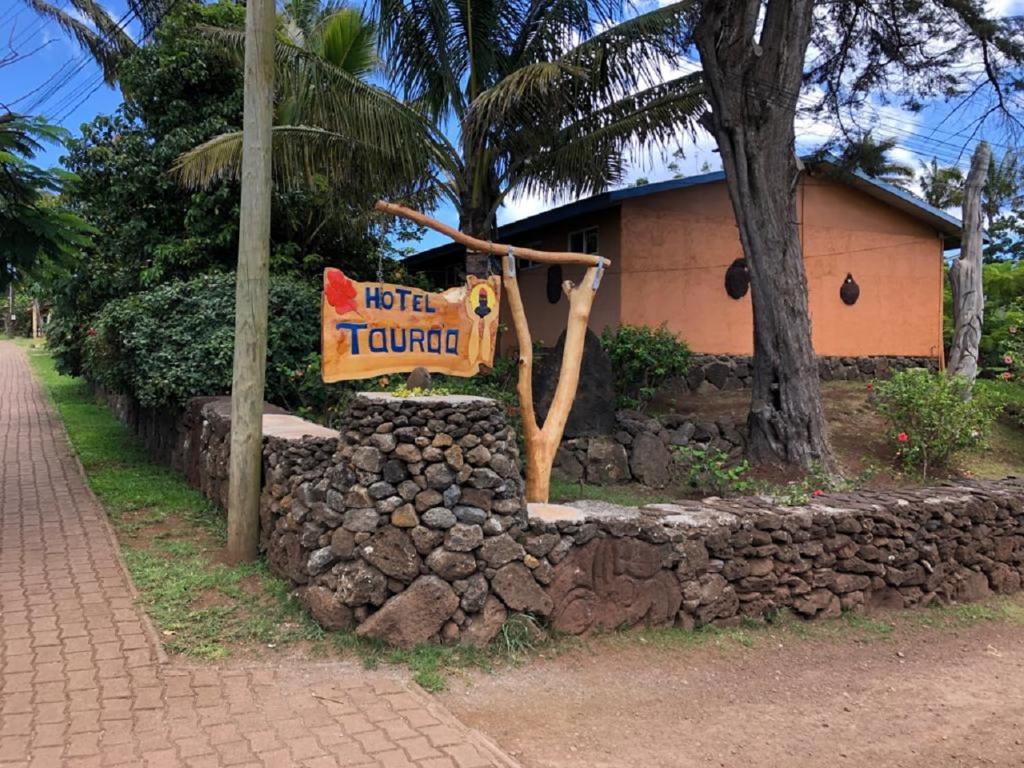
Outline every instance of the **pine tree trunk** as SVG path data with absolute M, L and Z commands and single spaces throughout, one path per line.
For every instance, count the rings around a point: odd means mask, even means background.
M 963 230 L 960 255 L 949 271 L 953 302 L 954 330 L 948 365 L 950 373 L 964 377 L 969 382 L 968 395 L 977 376 L 980 339 L 982 334 L 984 303 L 982 256 L 983 235 L 982 226 L 982 194 L 986 182 L 991 151 L 985 141 L 977 146 L 966 182 L 963 205 Z
M 702 6 L 695 32 L 711 109 L 705 123 L 717 142 L 751 280 L 754 335 L 754 351 L 748 453 L 756 461 L 782 461 L 808 468 L 817 463 L 832 472 L 834 465 L 821 400 L 819 376 L 812 342 L 805 273 L 796 204 L 800 168 L 795 153 L 794 119 L 813 14 L 813 0 L 769 0 L 759 38 L 757 34 L 761 4 L 759 0 L 710 0 Z

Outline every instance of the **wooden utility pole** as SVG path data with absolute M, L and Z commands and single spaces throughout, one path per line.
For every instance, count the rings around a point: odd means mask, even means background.
M 253 560 L 258 554 L 259 505 L 262 464 L 262 419 L 266 364 L 271 200 L 271 167 L 275 8 L 275 0 L 249 0 L 246 13 L 243 136 L 239 245 L 236 293 L 228 511 L 228 558 L 234 562 Z
M 949 356 L 948 369 L 951 374 L 963 376 L 969 382 L 968 394 L 978 374 L 979 345 L 982 332 L 984 301 L 982 261 L 983 232 L 981 199 L 987 177 L 990 160 L 990 150 L 987 142 L 980 142 L 974 154 L 966 183 L 963 202 L 961 252 L 949 272 L 953 301 L 954 333 Z

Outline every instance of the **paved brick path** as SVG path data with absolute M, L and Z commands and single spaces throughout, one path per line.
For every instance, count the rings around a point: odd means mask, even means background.
M 256 766 L 468 768 L 515 765 L 478 734 L 467 730 L 428 697 L 385 672 L 367 672 L 352 664 L 274 663 L 225 666 L 202 666 L 164 662 L 121 565 L 115 540 L 103 514 L 85 486 L 60 425 L 31 374 L 24 353 L 9 342 L 0 342 L 0 766 Z

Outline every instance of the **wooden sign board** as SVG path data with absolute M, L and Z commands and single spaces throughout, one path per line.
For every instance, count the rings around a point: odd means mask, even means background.
M 481 365 L 492 366 L 495 352 L 500 300 L 500 277 L 492 276 L 484 280 L 469 275 L 466 285 L 437 293 L 389 283 L 352 281 L 337 268 L 327 268 L 324 273 L 324 287 L 322 299 L 322 377 L 325 382 L 370 378 L 380 375 L 410 371 L 421 366 L 429 371 L 464 377 L 476 375 Z

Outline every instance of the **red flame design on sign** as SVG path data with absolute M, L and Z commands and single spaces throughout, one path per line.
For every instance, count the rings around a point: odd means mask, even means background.
M 347 278 L 340 269 L 328 268 L 325 273 L 325 283 L 324 292 L 328 302 L 332 305 L 338 314 L 344 314 L 358 309 L 355 300 L 357 292 L 351 280 Z

